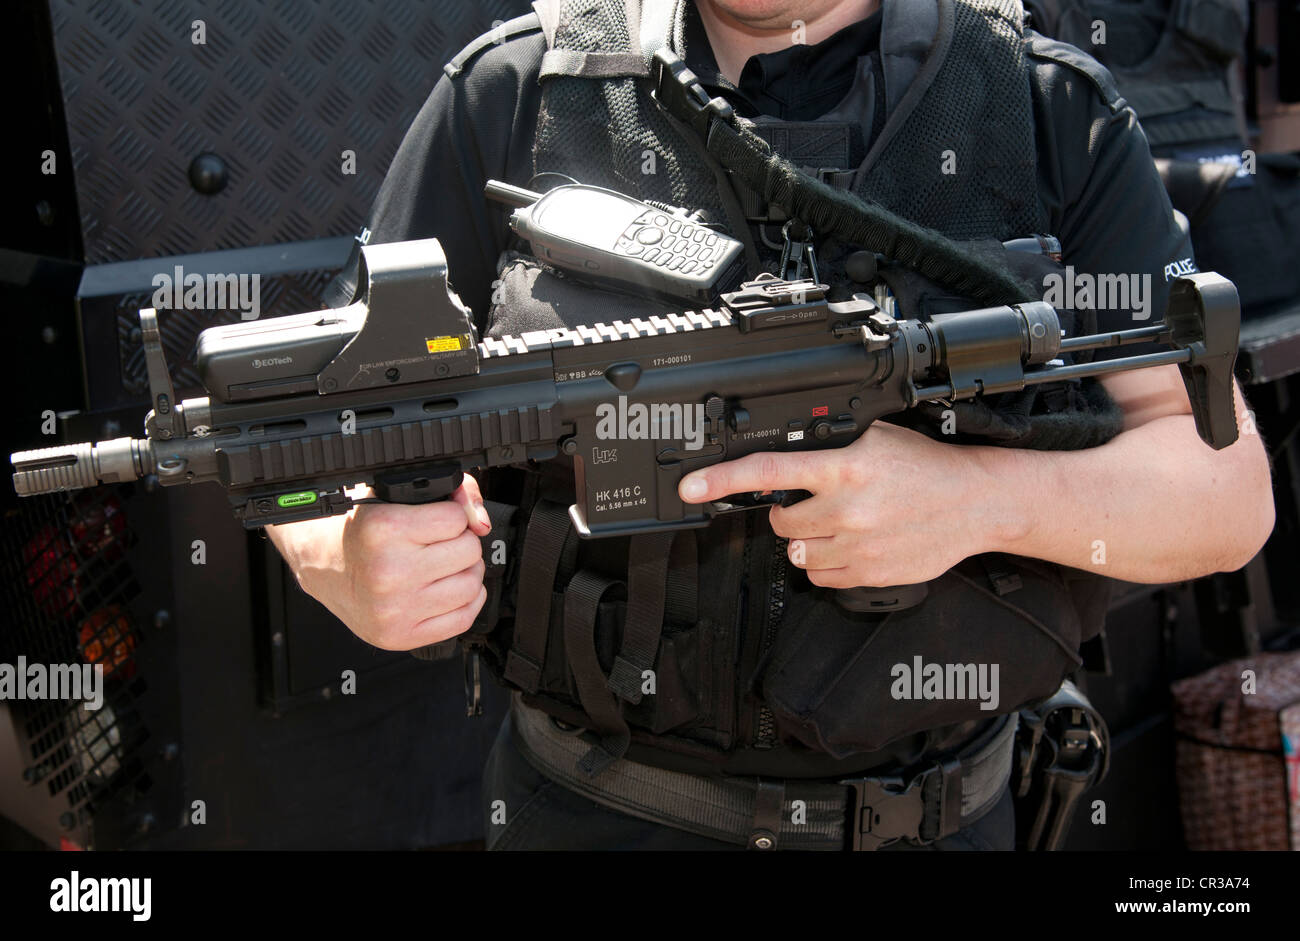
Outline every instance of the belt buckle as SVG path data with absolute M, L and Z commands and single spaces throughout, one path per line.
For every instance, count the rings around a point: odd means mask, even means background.
M 904 837 L 920 839 L 920 828 L 924 818 L 924 803 L 921 789 L 928 773 L 916 777 L 909 784 L 900 776 L 854 778 L 842 780 L 839 784 L 852 788 L 854 796 L 850 840 L 852 851 L 872 851 Z

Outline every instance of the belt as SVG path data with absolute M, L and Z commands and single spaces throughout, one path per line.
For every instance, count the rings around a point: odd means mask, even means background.
M 975 742 L 905 779 L 901 774 L 855 777 L 836 781 L 750 778 L 711 778 L 659 768 L 619 758 L 594 777 L 579 771 L 579 762 L 591 746 L 584 730 L 562 728 L 544 712 L 521 704 L 516 693 L 511 708 L 515 742 L 531 765 L 550 780 L 603 806 L 645 820 L 753 849 L 870 850 L 904 839 L 923 845 L 950 835 L 978 820 L 999 801 L 1010 779 L 1018 715 L 1005 716 Z

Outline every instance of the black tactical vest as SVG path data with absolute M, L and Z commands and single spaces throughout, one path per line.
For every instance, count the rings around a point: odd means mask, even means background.
M 886 78 L 908 83 L 906 93 L 897 96 L 888 124 L 854 174 L 851 189 L 906 218 L 959 239 L 993 238 L 1003 241 L 1044 228 L 1043 213 L 1036 194 L 1034 128 L 1022 30 L 1023 10 L 1018 0 L 922 0 L 916 3 L 884 5 L 884 35 L 901 49 L 930 47 Z M 639 32 L 634 34 L 623 3 L 536 2 L 550 48 L 541 65 L 544 99 L 537 130 L 535 168 L 540 172 L 582 171 L 592 184 L 710 213 L 716 220 L 730 220 L 728 193 L 719 190 L 719 170 L 688 131 L 664 114 L 646 93 Z M 641 27 L 655 20 L 644 11 L 672 9 L 674 35 L 680 34 L 684 0 L 642 3 Z M 656 171 L 644 173 L 648 153 L 656 156 Z M 917 173 L 917 160 L 929 161 L 933 173 Z M 941 174 L 944 159 L 957 168 L 957 174 Z
M 563 511 L 573 500 L 572 470 L 551 461 L 528 474 L 514 499 L 520 507 L 512 578 L 519 586 L 502 607 L 505 617 L 470 637 L 492 671 L 533 705 L 568 723 L 597 731 L 604 743 L 583 761 L 595 773 L 614 755 L 687 770 L 818 777 L 915 759 L 966 739 L 993 717 L 1052 694 L 1079 663 L 1079 643 L 1100 631 L 1106 603 L 1105 580 L 1048 563 L 1000 556 L 970 558 L 933 582 L 925 603 L 883 616 L 845 612 L 787 561 L 786 547 L 759 512 L 720 517 L 708 529 L 667 536 L 580 541 Z M 1044 213 L 1036 196 L 1033 118 L 1020 3 L 989 0 L 911 0 L 885 4 L 885 38 L 918 52 L 893 58 L 895 101 L 883 131 L 858 167 L 819 167 L 863 197 L 959 239 L 996 243 L 1043 230 Z M 645 56 L 669 37 L 680 51 L 681 5 L 558 0 L 534 4 L 548 39 L 534 168 L 656 201 L 703 211 L 747 242 L 760 264 L 771 260 L 751 222 L 772 209 L 751 204 L 685 128 L 660 110 L 647 91 Z M 637 298 L 575 285 L 519 254 L 506 254 L 490 320 L 491 337 L 637 315 Z M 923 663 L 999 664 L 1001 693 L 997 712 L 983 711 L 975 701 L 896 700 L 891 666 Z M 1053 404 L 1026 397 L 1009 405 L 979 439 L 1011 443 L 1018 417 L 1055 410 L 1069 416 L 1070 431 L 1040 447 L 1089 447 L 1118 432 L 1116 415 L 1078 389 Z M 885 267 L 884 276 L 899 297 L 901 317 L 975 307 L 900 269 Z M 823 246 L 827 269 L 838 272 L 835 257 L 853 246 Z M 948 150 L 961 171 L 956 181 L 940 174 Z M 767 121 L 770 141 L 801 132 Z M 844 104 L 820 128 L 846 122 Z M 925 172 L 917 155 L 934 155 Z M 653 670 L 653 694 L 642 681 Z
M 1188 216 L 1199 269 L 1220 271 L 1238 285 L 1245 317 L 1300 294 L 1300 271 L 1294 263 L 1295 243 L 1300 237 L 1300 158 L 1256 154 L 1254 173 L 1240 169 L 1247 148 L 1244 111 L 1231 74 L 1234 62 L 1243 52 L 1248 30 L 1247 0 L 1128 0 L 1026 0 L 1036 29 L 1090 53 L 1111 71 L 1119 90 L 1139 117 L 1174 206 Z
M 1243 146 L 1244 121 L 1229 84 L 1228 66 L 1242 51 L 1247 25 L 1246 0 L 1149 0 L 1121 3 L 1092 0 L 1027 0 L 1036 30 L 1084 50 L 1108 67 L 1130 106 L 1136 111 L 1154 153 L 1160 155 L 1171 149 L 1208 144 Z

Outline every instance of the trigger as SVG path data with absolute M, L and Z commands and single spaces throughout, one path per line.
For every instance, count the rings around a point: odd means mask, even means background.
M 787 507 L 811 497 L 811 492 L 804 490 L 773 490 L 775 491 L 751 492 L 730 495 L 712 503 L 714 514 L 736 512 L 770 506 Z

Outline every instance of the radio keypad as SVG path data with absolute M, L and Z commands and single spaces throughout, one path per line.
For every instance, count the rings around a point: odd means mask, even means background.
M 654 211 L 647 211 L 639 216 L 618 238 L 614 250 L 630 257 L 639 257 L 642 261 L 685 274 L 696 272 L 703 274 L 714 267 L 714 247 L 718 240 L 717 234 L 704 227 Z

